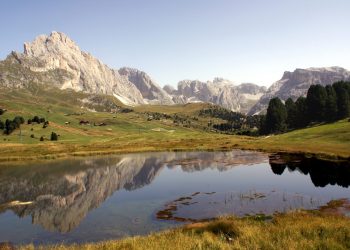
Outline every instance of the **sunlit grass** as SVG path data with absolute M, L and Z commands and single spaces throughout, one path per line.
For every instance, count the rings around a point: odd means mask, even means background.
M 337 217 L 329 215 L 322 215 L 317 213 L 301 212 L 295 212 L 277 216 L 271 221 L 267 221 L 251 218 L 247 219 L 229 218 L 223 218 L 207 223 L 198 223 L 175 229 L 140 237 L 133 237 L 120 240 L 109 241 L 105 241 L 97 243 L 77 245 L 60 245 L 39 247 L 38 249 L 51 249 L 64 250 L 87 249 L 91 250 L 100 249 L 207 249 L 316 249 L 350 249 L 350 222 L 349 218 Z M 33 245 L 20 247 L 20 249 L 34 249 Z
M 209 104 L 193 104 L 169 106 L 151 106 L 147 105 L 135 107 L 135 112 L 112 114 L 105 112 L 90 112 L 83 109 L 77 104 L 77 99 L 84 98 L 84 94 L 71 91 L 54 91 L 49 93 L 42 90 L 35 99 L 31 93 L 7 90 L 0 93 L 0 107 L 9 109 L 4 115 L 0 116 L 0 120 L 12 119 L 17 115 L 23 116 L 26 120 L 36 115 L 43 117 L 50 121 L 50 125 L 45 129 L 40 125 L 22 125 L 20 130 L 16 130 L 9 136 L 0 134 L 0 149 L 2 153 L 0 159 L 5 160 L 49 159 L 62 157 L 133 152 L 154 151 L 199 150 L 230 150 L 236 148 L 259 150 L 271 152 L 282 151 L 316 154 L 320 156 L 350 157 L 350 122 L 345 120 L 329 124 L 320 125 L 283 134 L 266 137 L 251 137 L 227 135 L 209 132 L 203 129 L 207 126 L 208 118 L 201 118 L 195 123 L 202 128 L 189 128 L 174 124 L 171 119 L 156 120 L 148 121 L 146 112 L 157 112 L 171 114 L 181 114 L 187 117 L 197 116 L 199 110 Z M 42 142 L 38 140 L 42 135 L 49 140 L 51 132 L 55 132 L 60 135 L 57 143 L 46 140 Z M 92 125 L 88 126 L 79 125 L 79 120 L 88 120 Z M 84 115 L 65 115 L 84 111 Z M 98 124 L 104 122 L 107 126 L 93 126 L 93 123 Z M 64 124 L 70 122 L 69 126 Z

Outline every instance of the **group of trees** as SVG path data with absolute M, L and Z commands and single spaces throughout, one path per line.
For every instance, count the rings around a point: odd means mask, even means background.
M 20 116 L 16 116 L 13 120 L 8 119 L 7 118 L 5 122 L 0 121 L 0 130 L 3 130 L 3 134 L 10 135 L 14 130 L 19 129 L 21 125 L 25 123 L 25 119 L 24 118 Z M 34 123 L 38 123 L 39 124 L 44 123 L 44 128 L 46 128 L 49 123 L 49 122 L 44 119 L 34 115 L 33 119 L 28 119 L 27 123 L 30 124 Z M 50 138 L 51 141 L 57 141 L 59 136 L 59 135 L 54 132 L 52 132 Z M 0 108 L 0 115 L 2 115 L 6 110 Z M 44 139 L 43 135 L 40 139 L 42 142 Z M 35 138 L 33 133 L 30 138 Z
M 19 126 L 25 122 L 24 118 L 20 116 L 16 116 L 13 120 L 8 119 L 4 122 L 0 120 L 0 130 L 3 130 L 5 134 L 9 135 L 16 129 L 21 127 Z M 5 109 L 0 108 L 0 115 L 3 115 L 6 111 Z
M 20 125 L 24 123 L 25 122 L 23 117 L 19 116 L 16 116 L 13 120 L 7 119 L 6 120 L 4 124 L 1 120 L 0 123 L 0 129 L 5 131 L 3 132 L 8 135 L 12 133 L 15 129 L 20 128 Z
M 202 116 L 208 116 L 221 119 L 227 122 L 217 124 L 213 124 L 212 122 L 208 123 L 208 126 L 212 126 L 216 130 L 221 131 L 225 133 L 230 133 L 249 135 L 256 135 L 256 128 L 260 128 L 260 116 L 255 115 L 253 116 L 247 116 L 243 114 L 238 112 L 234 112 L 220 107 L 215 106 L 206 109 L 200 110 L 199 115 Z
M 350 82 L 340 81 L 342 82 L 337 82 L 332 85 L 323 86 L 318 84 L 310 86 L 306 97 L 299 97 L 295 102 L 290 98 L 284 103 L 277 97 L 270 100 L 266 115 L 267 116 L 262 117 L 260 128 L 260 134 L 266 134 L 284 132 L 287 130 L 305 127 L 311 123 L 316 122 L 330 122 L 345 118 L 350 115 Z
M 45 123 L 46 119 L 45 121 L 45 118 L 40 118 L 39 116 L 35 116 L 31 119 L 28 119 L 27 122 L 28 125 L 33 123 L 42 124 L 40 123 Z

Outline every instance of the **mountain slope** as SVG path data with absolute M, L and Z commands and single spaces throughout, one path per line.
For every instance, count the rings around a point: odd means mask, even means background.
M 278 97 L 284 101 L 290 97 L 294 99 L 294 100 L 301 96 L 305 96 L 309 87 L 314 84 L 328 85 L 333 83 L 337 81 L 350 79 L 350 72 L 343 68 L 339 67 L 327 67 L 325 68 L 319 68 L 297 69 L 293 72 L 286 71 L 283 76 L 280 80 L 271 85 L 267 91 L 260 99 L 251 109 L 248 113 L 249 115 L 257 114 L 266 110 L 269 100 L 274 97 Z
M 24 44 L 24 53 L 12 52 L 11 57 L 17 61 L 19 65 L 31 72 L 57 74 L 54 82 L 56 86 L 62 89 L 69 88 L 78 91 L 82 91 L 88 93 L 113 95 L 122 97 L 121 99 L 127 104 L 135 105 L 145 103 L 141 94 L 134 84 L 129 81 L 126 77 L 122 76 L 115 70 L 111 69 L 100 61 L 89 54 L 80 50 L 78 46 L 65 34 L 58 32 L 52 32 L 49 36 L 43 35 L 37 37 L 33 42 Z M 1 84 L 7 86 L 11 86 L 11 80 L 5 72 L 1 72 Z M 43 82 L 50 82 L 44 75 L 41 80 Z M 26 82 L 24 78 L 21 82 Z M 17 87 L 21 87 L 20 83 Z
M 135 69 L 125 67 L 118 70 L 118 72 L 121 76 L 125 76 L 130 82 L 134 84 L 141 93 L 143 98 L 146 103 L 153 104 L 162 104 L 169 105 L 174 104 L 170 95 L 164 90 L 155 82 L 151 78 L 149 75 L 142 71 Z
M 261 87 L 254 84 L 246 84 L 234 85 L 233 82 L 220 78 L 216 78 L 212 81 L 203 82 L 196 80 L 184 80 L 179 82 L 177 90 L 169 86 L 164 86 L 164 90 L 173 97 L 173 102 L 178 103 L 203 102 L 207 102 L 219 105 L 233 111 L 246 113 L 265 92 L 266 91 L 265 87 Z

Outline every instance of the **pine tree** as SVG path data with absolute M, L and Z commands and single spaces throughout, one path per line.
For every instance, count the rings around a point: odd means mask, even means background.
M 287 113 L 287 119 L 286 121 L 288 128 L 296 128 L 297 126 L 297 107 L 293 100 L 290 98 L 288 98 L 285 103 L 285 105 Z
M 57 141 L 58 139 L 58 135 L 54 132 L 51 133 L 51 139 L 50 137 L 51 141 Z
M 350 114 L 350 100 L 348 92 L 343 89 L 343 91 L 341 91 L 338 93 L 337 94 L 337 100 L 338 114 L 338 118 L 341 119 L 348 117 Z
M 341 82 L 337 82 L 332 85 L 335 90 L 337 97 L 337 106 L 338 112 L 337 117 L 338 119 L 342 119 L 348 117 L 350 114 L 350 82 L 349 82 L 339 81 Z
M 311 121 L 323 121 L 325 117 L 325 111 L 327 95 L 326 88 L 319 84 L 316 85 L 311 85 L 307 93 L 307 97 L 306 99 L 307 101 L 308 117 Z
M 307 107 L 306 98 L 301 96 L 301 97 L 298 98 L 295 103 L 296 105 L 297 112 L 296 121 L 296 126 L 297 128 L 301 128 L 307 126 L 308 122 L 307 115 Z
M 325 111 L 325 120 L 328 121 L 333 121 L 337 119 L 338 108 L 337 105 L 337 95 L 332 85 L 327 85 L 325 89 L 326 89 L 327 95 Z
M 272 98 L 269 103 L 269 105 L 267 111 L 265 124 L 266 130 L 269 133 L 283 132 L 285 131 L 287 126 L 286 127 L 287 112 L 285 107 L 281 100 L 277 97 L 276 98 Z

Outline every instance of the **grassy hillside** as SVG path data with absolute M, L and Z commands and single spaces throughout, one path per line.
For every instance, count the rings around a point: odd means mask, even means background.
M 261 149 L 268 151 L 279 151 L 316 154 L 327 156 L 333 156 L 350 157 L 350 122 L 347 120 L 342 120 L 340 121 L 328 124 L 317 125 L 308 128 L 292 131 L 284 134 L 261 137 L 248 143 L 244 143 L 248 149 L 250 144 L 252 148 Z
M 345 120 L 331 124 L 321 125 L 284 134 L 267 137 L 252 137 L 228 135 L 210 132 L 207 126 L 209 120 L 215 123 L 223 122 L 218 118 L 198 116 L 199 111 L 210 106 L 209 104 L 192 104 L 169 106 L 155 106 L 145 105 L 132 108 L 133 112 L 125 113 L 121 111 L 125 107 L 113 97 L 97 95 L 93 96 L 68 90 L 63 91 L 52 88 L 48 90 L 33 84 L 31 89 L 19 90 L 0 89 L 0 107 L 8 110 L 4 115 L 0 116 L 0 120 L 12 119 L 17 115 L 23 116 L 26 120 L 36 115 L 43 117 L 51 122 L 47 128 L 42 128 L 42 124 L 23 125 L 9 136 L 0 134 L 0 149 L 2 153 L 0 159 L 5 160 L 46 159 L 78 155 L 104 154 L 126 152 L 181 150 L 229 150 L 235 148 L 262 150 L 272 152 L 280 151 L 297 152 L 304 152 L 329 156 L 350 157 L 350 123 Z M 51 132 L 55 132 L 60 135 L 57 142 L 49 142 Z M 79 125 L 79 121 L 89 121 L 91 125 Z M 39 141 L 40 136 L 44 136 L 47 140 Z M 102 123 L 107 126 L 93 126 Z
M 100 250 L 105 249 L 211 249 L 315 249 L 350 249 L 350 222 L 349 218 L 338 217 L 330 215 L 324 215 L 316 213 L 296 212 L 283 215 L 278 215 L 270 221 L 266 221 L 255 218 L 245 218 L 241 219 L 233 218 L 223 218 L 210 222 L 192 224 L 181 228 L 153 234 L 148 236 L 127 238 L 119 241 L 107 241 L 98 243 L 66 246 L 65 245 L 47 246 L 40 247 L 35 249 L 73 250 L 78 249 Z M 30 245 L 19 248 L 29 250 L 34 248 L 34 246 Z

